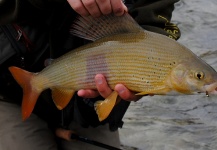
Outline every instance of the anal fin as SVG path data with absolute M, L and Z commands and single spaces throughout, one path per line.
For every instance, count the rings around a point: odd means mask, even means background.
M 119 94 L 115 91 L 114 91 L 103 101 L 98 101 L 94 104 L 97 115 L 98 115 L 99 121 L 103 121 L 104 120 L 108 117 L 112 110 L 115 105 L 118 95 Z
M 58 109 L 61 110 L 66 107 L 68 103 L 69 103 L 75 92 L 76 91 L 74 91 L 70 89 L 53 88 L 52 88 L 51 91 L 52 89 L 52 97 L 55 104 Z

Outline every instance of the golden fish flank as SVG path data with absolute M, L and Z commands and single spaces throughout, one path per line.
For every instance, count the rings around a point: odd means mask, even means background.
M 70 52 L 55 60 L 48 66 L 40 72 L 36 74 L 28 72 L 16 67 L 10 67 L 9 69 L 16 80 L 23 88 L 24 93 L 22 107 L 23 120 L 28 118 L 32 111 L 39 95 L 44 90 L 50 88 L 52 91 L 52 97 L 58 109 L 63 109 L 71 99 L 75 91 L 82 89 L 96 89 L 94 81 L 94 76 L 99 73 L 104 74 L 108 82 L 109 86 L 113 89 L 117 83 L 121 83 L 131 90 L 136 92 L 140 95 L 167 94 L 187 94 L 204 93 L 217 94 L 217 75 L 216 71 L 185 47 L 181 45 L 177 42 L 165 36 L 144 30 L 127 14 L 120 16 L 113 15 L 103 16 L 101 18 L 81 17 L 75 22 L 72 30 L 72 34 L 94 41 Z M 109 114 L 114 106 L 118 95 L 114 91 L 106 100 L 97 102 L 95 106 L 100 121 L 104 120 Z

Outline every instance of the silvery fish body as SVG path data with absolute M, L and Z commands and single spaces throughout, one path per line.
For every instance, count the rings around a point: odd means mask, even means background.
M 123 84 L 129 89 L 136 92 L 140 95 L 157 94 L 163 95 L 168 94 L 181 94 L 210 93 L 217 94 L 217 74 L 215 70 L 199 58 L 188 49 L 174 40 L 162 35 L 144 30 L 127 14 L 120 17 L 112 15 L 104 16 L 100 18 L 80 17 L 75 23 L 71 32 L 73 34 L 95 41 L 91 43 L 78 48 L 53 61 L 53 63 L 37 74 L 32 74 L 29 80 L 29 86 L 33 91 L 23 93 L 38 93 L 34 95 L 38 95 L 45 89 L 51 88 L 54 101 L 60 110 L 68 103 L 74 92 L 80 89 L 96 89 L 94 78 L 96 74 L 104 74 L 110 86 L 113 90 L 115 85 L 119 83 Z M 23 82 L 20 76 L 27 73 L 17 73 L 20 69 L 11 66 L 10 70 L 17 81 L 23 87 Z M 28 101 L 28 94 L 25 95 L 23 101 Z M 25 116 L 30 115 L 30 110 L 24 112 Z M 27 107 L 30 103 L 25 103 L 23 107 Z

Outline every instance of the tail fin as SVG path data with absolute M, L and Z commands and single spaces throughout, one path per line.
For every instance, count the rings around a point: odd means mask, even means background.
M 12 74 L 14 78 L 23 89 L 23 93 L 22 110 L 22 119 L 25 120 L 30 116 L 33 110 L 37 100 L 41 92 L 41 91 L 36 90 L 36 88 L 34 88 L 34 85 L 31 85 L 31 81 L 34 76 L 34 74 L 24 70 L 17 67 L 11 66 L 13 67 L 9 67 L 9 70 Z

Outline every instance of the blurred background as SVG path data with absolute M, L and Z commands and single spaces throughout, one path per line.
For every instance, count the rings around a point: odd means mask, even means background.
M 125 123 L 122 129 L 120 129 L 120 137 L 124 150 L 217 150 L 217 96 L 206 97 L 205 93 L 200 95 L 182 96 L 161 96 L 145 97 L 137 102 L 132 102 L 124 118 Z M 172 22 L 177 24 L 180 29 L 182 34 L 180 39 L 178 41 L 190 49 L 209 64 L 217 71 L 217 0 L 181 0 L 180 2 L 176 3 L 173 15 Z

